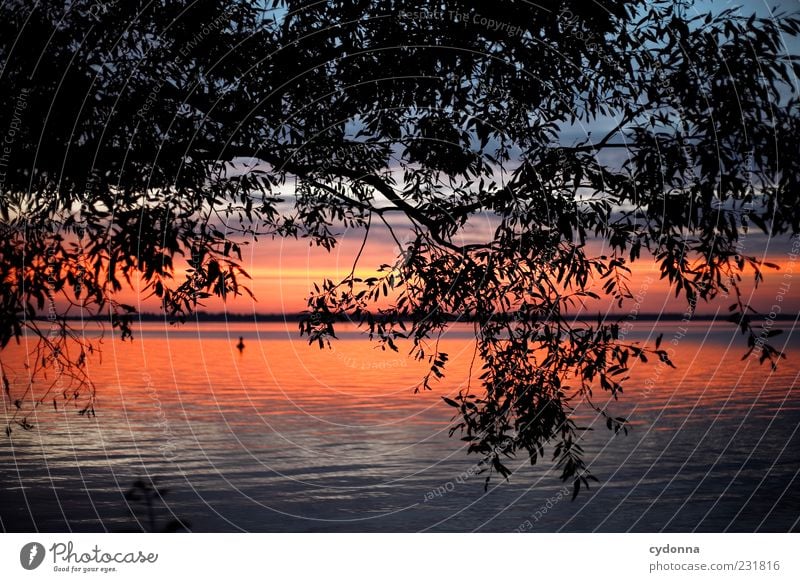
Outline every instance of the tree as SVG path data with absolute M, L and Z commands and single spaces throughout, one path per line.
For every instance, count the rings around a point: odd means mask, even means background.
M 739 291 L 744 276 L 762 278 L 759 260 L 740 253 L 736 241 L 752 225 L 771 235 L 799 232 L 800 122 L 797 93 L 798 58 L 784 50 L 784 37 L 800 35 L 800 20 L 795 14 L 761 18 L 730 9 L 700 14 L 687 2 L 605 0 L 601 2 L 502 2 L 489 10 L 473 3 L 382 1 L 274 2 L 268 5 L 235 0 L 93 3 L 44 1 L 31 6 L 17 0 L 2 4 L 0 128 L 14 134 L 3 156 L 0 343 L 3 347 L 26 330 L 40 336 L 40 367 L 58 369 L 69 381 L 37 396 L 34 406 L 58 395 L 85 402 L 82 412 L 92 414 L 94 390 L 82 367 L 93 346 L 70 328 L 69 309 L 109 316 L 124 338 L 131 336 L 134 310 L 116 300 L 116 293 L 138 276 L 174 321 L 184 320 L 205 298 L 249 292 L 239 263 L 241 245 L 263 237 L 305 237 L 330 251 L 342 226 L 366 231 L 397 213 L 410 223 L 414 236 L 398 245 L 398 260 L 372 279 L 326 280 L 310 298 L 300 332 L 324 348 L 342 315 L 357 321 L 389 350 L 407 341 L 413 357 L 431 362 L 420 388 L 443 376 L 448 361 L 435 340 L 456 319 L 474 323 L 482 383 L 445 402 L 457 411 L 457 431 L 493 472 L 509 475 L 502 458 L 524 453 L 535 463 L 550 446 L 563 480 L 573 482 L 575 494 L 593 478 L 581 458 L 581 432 L 572 415 L 576 402 L 587 402 L 614 432 L 625 431 L 627 421 L 594 400 L 597 392 L 619 396 L 625 374 L 633 360 L 671 362 L 666 349 L 624 341 L 617 322 L 574 320 L 574 310 L 599 298 L 590 288 L 599 279 L 605 295 L 622 305 L 632 297 L 626 283 L 631 262 L 652 259 L 693 311 L 697 302 L 732 295 L 731 318 L 764 361 L 774 364 L 783 354 L 768 344 Z M 488 215 L 496 226 L 488 241 L 464 243 L 461 235 L 477 215 Z M 603 240 L 608 253 L 594 257 L 586 243 Z M 49 309 L 51 332 L 33 317 Z M 30 427 L 22 398 L 16 421 Z M 577 138 L 572 130 L 585 125 L 595 129 Z M 70 307 L 57 310 L 56 295 Z

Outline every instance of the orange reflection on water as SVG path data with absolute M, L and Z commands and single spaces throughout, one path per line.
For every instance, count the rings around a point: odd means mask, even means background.
M 300 337 L 294 323 L 196 323 L 179 326 L 144 323 L 132 343 L 107 340 L 103 343 L 102 363 L 96 358 L 89 361 L 88 373 L 98 389 L 98 413 L 102 423 L 133 422 L 153 413 L 155 402 L 164 413 L 191 422 L 253 423 L 253 413 L 264 425 L 300 420 L 333 430 L 337 426 L 375 427 L 418 423 L 444 429 L 454 411 L 442 403 L 440 396 L 452 396 L 465 387 L 471 371 L 473 391 L 479 392 L 480 360 L 472 362 L 475 342 L 471 325 L 456 324 L 442 340 L 440 349 L 450 355 L 445 378 L 434 385 L 434 391 L 413 393 L 428 369 L 428 363 L 407 357 L 408 344 L 400 343 L 401 352 L 384 351 L 353 326 L 342 325 L 337 333 L 341 339 L 322 350 Z M 669 349 L 676 370 L 652 358 L 648 363 L 634 362 L 623 386 L 623 394 L 614 406 L 635 421 L 670 410 L 688 410 L 701 405 L 719 407 L 731 414 L 741 412 L 758 400 L 761 405 L 785 401 L 795 381 L 800 353 L 795 351 L 775 372 L 751 357 L 740 362 L 746 346 L 731 324 L 695 322 L 682 329 L 681 323 L 636 322 L 628 339 L 652 344 L 659 333 L 664 335 L 662 347 Z M 11 347 L 4 356 L 12 364 L 22 363 L 26 344 Z M 18 365 L 10 376 L 13 391 L 24 386 L 25 371 Z M 36 419 L 40 423 L 58 422 L 62 415 L 41 411 Z M 245 347 L 241 352 L 235 347 L 242 336 Z M 793 333 L 785 333 L 783 339 L 794 340 Z M 602 401 L 602 391 L 594 399 Z

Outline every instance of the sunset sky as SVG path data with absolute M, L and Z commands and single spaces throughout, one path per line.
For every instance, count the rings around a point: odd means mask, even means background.
M 339 244 L 330 252 L 320 247 L 310 246 L 306 239 L 261 239 L 243 247 L 242 265 L 252 277 L 251 286 L 257 302 L 245 295 L 226 302 L 216 298 L 208 300 L 203 310 L 210 312 L 251 313 L 295 313 L 305 309 L 307 298 L 314 285 L 327 278 L 337 281 L 349 273 L 363 238 L 362 231 L 340 231 Z M 763 269 L 765 280 L 752 295 L 752 303 L 758 310 L 768 310 L 775 303 L 778 289 L 782 284 L 800 285 L 800 266 L 790 259 L 791 241 L 786 237 L 769 239 L 764 235 L 752 231 L 741 239 L 744 253 L 779 265 L 781 270 Z M 643 291 L 640 313 L 682 313 L 686 307 L 685 302 L 675 298 L 667 282 L 660 279 L 656 263 L 644 256 L 634 264 L 630 287 L 634 293 Z M 374 275 L 381 263 L 393 264 L 397 256 L 397 246 L 382 225 L 373 225 L 356 273 L 364 277 Z M 140 312 L 158 312 L 158 302 L 134 291 L 123 291 L 121 300 L 137 306 Z M 625 315 L 633 306 L 633 301 L 620 309 L 605 300 L 588 305 L 589 314 L 609 311 Z M 800 294 L 790 291 L 781 302 L 782 314 L 796 314 L 800 306 Z M 723 298 L 710 304 L 698 304 L 698 313 L 712 314 L 719 310 L 724 316 L 731 301 Z M 600 241 L 591 241 L 588 250 L 598 255 L 604 252 Z M 748 269 L 744 289 L 752 293 L 752 271 Z M 395 228 L 398 235 L 403 230 Z
M 258 302 L 246 296 L 239 297 L 226 303 L 216 298 L 207 301 L 204 310 L 211 312 L 252 313 L 295 313 L 306 308 L 306 299 L 315 282 L 328 278 L 335 280 L 349 274 L 364 233 L 339 231 L 340 244 L 329 253 L 325 249 L 309 246 L 308 240 L 278 239 L 272 240 L 264 239 L 243 248 L 243 266 L 253 278 L 250 284 Z M 767 310 L 776 303 L 777 290 L 781 284 L 800 287 L 800 281 L 795 280 L 794 271 L 800 278 L 800 270 L 790 258 L 791 242 L 787 237 L 770 239 L 762 233 L 753 231 L 741 239 L 744 254 L 780 265 L 780 271 L 764 269 L 765 280 L 751 296 L 753 306 L 760 310 Z M 676 300 L 666 281 L 660 280 L 657 265 L 646 257 L 633 265 L 633 276 L 629 287 L 635 292 L 647 286 L 640 309 L 641 313 L 682 313 L 686 307 L 685 301 Z M 375 224 L 368 239 L 356 274 L 370 277 L 381 263 L 393 264 L 397 256 L 397 247 L 383 225 Z M 786 11 L 789 7 L 786 2 L 768 3 L 761 0 L 726 1 L 720 2 L 699 2 L 690 9 L 698 14 L 709 10 L 715 12 L 738 6 L 744 14 L 754 13 L 763 17 Z M 591 126 L 571 127 L 562 135 L 567 140 L 585 137 L 588 132 L 601 132 L 615 126 L 616 120 L 599 118 Z M 137 307 L 142 312 L 159 312 L 158 301 L 133 291 L 125 290 L 120 299 Z M 796 314 L 800 309 L 800 293 L 789 290 L 780 305 L 783 314 Z M 723 298 L 711 304 L 698 304 L 698 313 L 712 314 L 719 310 L 724 315 L 730 302 Z M 610 311 L 624 314 L 631 310 L 631 304 L 617 309 L 609 300 L 589 306 L 591 313 Z M 793 52 L 800 50 L 800 39 L 786 37 L 787 50 Z M 744 290 L 752 293 L 752 271 L 748 270 Z M 601 243 L 593 242 L 592 248 L 602 255 Z M 618 150 L 609 155 L 616 157 L 626 155 Z M 484 232 L 488 232 L 489 220 L 485 219 Z M 652 283 L 645 283 L 648 276 L 653 278 Z M 402 232 L 402 225 L 395 225 Z

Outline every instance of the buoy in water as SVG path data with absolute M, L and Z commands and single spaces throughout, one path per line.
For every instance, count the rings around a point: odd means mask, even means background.
M 239 341 L 239 342 L 236 346 L 236 347 L 240 352 L 240 353 L 244 350 L 245 346 L 243 340 L 243 336 L 240 336 Z

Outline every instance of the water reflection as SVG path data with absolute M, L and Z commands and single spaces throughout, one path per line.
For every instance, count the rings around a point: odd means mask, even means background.
M 519 530 L 543 531 L 640 530 L 787 530 L 796 527 L 800 501 L 793 495 L 800 452 L 796 359 L 773 372 L 754 361 L 739 361 L 743 351 L 729 327 L 697 322 L 675 348 L 676 370 L 636 365 L 617 410 L 634 421 L 631 435 L 614 437 L 602 426 L 587 439 L 588 460 L 602 484 L 574 502 L 554 501 L 563 486 L 548 465 L 532 467 L 520 459 L 509 484 L 495 479 L 487 492 L 460 440 L 447 438 L 450 412 L 439 396 L 455 393 L 467 379 L 473 344 L 470 327 L 459 328 L 443 340 L 452 362 L 437 392 L 412 394 L 426 367 L 397 353 L 379 351 L 355 330 L 343 331 L 331 350 L 320 350 L 297 338 L 293 324 L 202 324 L 171 329 L 148 323 L 134 344 L 106 343 L 103 363 L 89 370 L 100 389 L 97 418 L 85 419 L 70 411 L 39 411 L 36 432 L 16 433 L 0 443 L 0 459 L 5 477 L 0 490 L 0 517 L 6 530 L 118 530 L 130 527 L 125 493 L 140 476 L 161 476 L 171 493 L 163 505 L 199 530 L 318 531 L 339 530 Z

